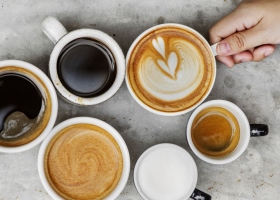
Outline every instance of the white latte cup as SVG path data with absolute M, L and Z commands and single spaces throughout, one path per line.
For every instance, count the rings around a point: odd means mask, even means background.
M 226 164 L 232 162 L 242 155 L 242 154 L 246 149 L 249 143 L 250 137 L 263 136 L 268 135 L 268 126 L 264 124 L 250 124 L 246 116 L 242 110 L 236 105 L 228 101 L 224 100 L 211 100 L 200 105 L 191 115 L 188 121 L 186 132 L 186 135 L 188 143 L 193 152 L 201 159 L 206 162 L 213 164 Z M 208 156 L 200 152 L 196 147 L 192 139 L 191 132 L 193 122 L 196 116 L 203 110 L 207 108 L 211 108 L 212 107 L 219 107 L 225 109 L 234 115 L 239 125 L 240 131 L 240 137 L 236 147 L 234 148 L 232 152 L 227 155 L 220 157 L 214 157 Z
M 195 30 L 185 25 L 172 23 L 168 23 L 151 27 L 139 35 L 134 41 L 130 47 L 126 56 L 126 84 L 131 95 L 138 104 L 147 110 L 158 115 L 169 116 L 174 116 L 184 114 L 191 111 L 204 101 L 212 90 L 216 76 L 216 63 L 215 59 L 216 53 L 216 44 L 210 46 L 203 36 Z M 176 37 L 176 29 L 184 31 L 189 34 L 191 38 L 195 38 L 201 46 L 196 48 L 196 44 L 190 40 L 182 38 L 182 42 L 173 39 Z M 137 72 L 131 73 L 129 68 L 135 68 L 129 63 L 134 63 L 136 59 L 140 59 L 141 64 L 132 64 L 136 66 L 141 66 L 141 73 Z M 164 29 L 174 31 L 174 36 L 166 36 L 167 39 L 162 39 L 159 31 Z M 177 109 L 169 110 L 172 105 L 179 105 L 187 101 L 194 101 L 187 106 Z M 202 74 L 206 69 L 205 65 L 212 67 L 207 67 L 207 71 L 211 71 L 209 76 L 202 78 Z M 139 58 L 137 54 L 147 54 L 144 52 L 152 52 L 150 57 L 150 55 Z M 207 58 L 201 59 L 202 51 Z M 161 102 L 156 106 L 152 105 L 159 100 Z M 149 42 L 149 45 L 144 44 L 146 40 Z M 143 87 L 145 92 L 139 92 Z M 135 77 L 139 77 L 139 80 L 135 81 Z M 148 49 L 141 46 L 150 46 Z M 203 50 L 198 50 L 202 46 Z M 175 41 L 173 45 L 172 41 Z M 207 81 L 204 83 L 201 81 Z M 141 47 L 142 49 L 138 51 Z M 171 106 L 166 106 L 167 104 Z
M 134 171 L 134 182 L 137 189 L 139 193 L 144 200 L 180 200 L 189 198 L 196 199 L 210 200 L 211 196 L 195 188 L 197 183 L 197 178 L 198 174 L 197 169 L 195 162 L 189 153 L 184 149 L 178 146 L 173 144 L 163 143 L 151 147 L 144 152 L 137 161 Z
M 55 45 L 53 50 L 50 56 L 49 63 L 49 73 L 52 81 L 58 92 L 67 100 L 75 104 L 82 105 L 91 105 L 98 104 L 107 100 L 113 96 L 117 92 L 121 85 L 124 79 L 125 73 L 125 61 L 123 53 L 121 49 L 117 43 L 112 37 L 105 33 L 101 31 L 92 29 L 81 29 L 68 32 L 60 22 L 56 18 L 49 16 L 42 21 L 42 30 Z M 62 83 L 58 75 L 57 68 L 57 62 L 60 54 L 64 47 L 71 42 L 81 38 L 86 38 L 95 40 L 105 45 L 109 49 L 113 56 L 115 60 L 116 66 L 116 76 L 114 81 L 110 88 L 105 92 L 97 96 L 93 97 L 84 97 L 78 96 L 70 92 Z
M 125 142 L 122 137 L 117 130 L 110 125 L 98 119 L 87 117 L 75 117 L 77 118 L 72 118 L 62 122 L 53 128 L 50 133 L 43 142 L 39 150 L 38 157 L 38 171 L 40 179 L 44 187 L 47 192 L 52 198 L 56 200 L 60 200 L 64 199 L 52 188 L 50 183 L 47 178 L 45 170 L 46 166 L 45 165 L 45 156 L 49 144 L 56 135 L 62 130 L 69 127 L 74 125 L 87 124 L 96 126 L 101 128 L 108 132 L 114 139 L 118 145 L 120 149 L 122 157 L 122 172 L 119 180 L 117 184 L 113 190 L 103 199 L 108 200 L 113 200 L 117 198 L 124 188 L 127 182 L 129 176 L 130 168 L 130 157 L 128 149 Z M 97 161 L 92 161 L 89 167 L 91 169 L 97 166 L 100 160 L 107 158 L 95 154 L 95 152 L 90 151 L 86 149 L 84 154 L 79 154 L 79 158 L 74 158 L 78 164 L 79 168 L 83 168 L 87 162 L 92 160 L 97 159 Z M 67 169 L 71 169 L 71 164 L 64 163 L 66 167 L 67 165 Z M 92 143 L 91 146 L 98 146 L 99 144 Z M 71 140 L 75 140 L 76 134 Z M 71 159 L 71 151 L 68 158 Z M 81 148 L 76 148 L 80 150 L 78 152 L 82 151 Z M 83 132 L 82 135 L 88 132 Z M 93 153 L 96 156 L 92 157 Z M 79 174 L 80 173 L 78 168 L 77 170 Z M 87 167 L 83 169 L 88 169 Z M 102 171 L 102 169 L 99 170 Z
M 58 104 L 56 92 L 51 82 L 47 76 L 37 67 L 29 63 L 23 61 L 17 60 L 7 60 L 3 61 L 0 61 L 0 77 L 6 75 L 13 74 L 18 75 L 24 77 L 32 82 L 37 88 L 40 92 L 42 96 L 42 104 L 41 109 L 38 116 L 44 116 L 42 121 L 36 120 L 34 123 L 36 128 L 37 127 L 41 126 L 42 128 L 37 129 L 36 138 L 31 140 L 25 138 L 26 134 L 34 134 L 35 130 L 34 126 L 30 124 L 25 123 L 23 128 L 17 129 L 22 126 L 19 125 L 24 118 L 9 119 L 7 127 L 5 125 L 4 130 L 7 130 L 11 128 L 19 131 L 15 135 L 24 134 L 22 138 L 26 139 L 27 143 L 20 145 L 12 146 L 14 145 L 6 146 L 0 145 L 0 152 L 11 153 L 15 153 L 24 151 L 32 148 L 39 144 L 49 133 L 53 127 L 55 123 L 57 115 L 58 108 Z M 28 127 L 31 127 L 29 132 L 26 132 Z M 30 98 L 26 93 L 26 99 Z M 20 110 L 14 110 L 11 115 L 15 112 Z M 4 99 L 5 97 L 1 96 L 0 98 Z M 5 120 L 8 120 L 9 115 Z M 7 134 L 3 132 L 1 134 Z

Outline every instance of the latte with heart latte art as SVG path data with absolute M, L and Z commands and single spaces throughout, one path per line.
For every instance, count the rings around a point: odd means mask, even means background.
M 209 46 L 205 40 L 202 40 L 198 34 L 190 30 L 171 25 L 169 26 L 164 26 L 147 33 L 136 43 L 127 62 L 127 82 L 135 94 L 144 104 L 153 109 L 164 112 L 178 112 L 192 107 L 202 100 L 209 92 L 214 81 L 215 71 L 215 61 Z

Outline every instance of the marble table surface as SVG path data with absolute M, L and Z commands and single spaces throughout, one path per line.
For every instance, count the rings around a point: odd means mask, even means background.
M 153 114 L 140 107 L 130 95 L 124 82 L 116 94 L 107 101 L 98 105 L 83 107 L 70 104 L 59 97 L 59 109 L 56 124 L 73 117 L 82 116 L 88 116 L 104 120 L 118 130 L 127 144 L 131 157 L 131 170 L 128 183 L 117 200 L 142 200 L 135 187 L 133 181 L 133 172 L 137 159 L 147 148 L 160 143 L 171 143 L 179 145 L 188 151 L 195 159 L 198 169 L 198 177 L 197 188 L 211 194 L 214 200 L 276 200 L 280 198 L 280 174 L 278 170 L 280 165 L 280 136 L 276 130 L 280 130 L 280 71 L 279 67 L 280 55 L 279 47 L 274 54 L 261 62 L 255 63 L 243 63 L 229 69 L 221 63 L 217 63 L 217 77 L 212 91 L 206 101 L 217 99 L 223 99 L 233 102 L 243 110 L 251 123 L 265 123 L 269 125 L 270 131 L 268 136 L 260 138 L 251 138 L 248 148 L 239 158 L 230 164 L 222 165 L 212 165 L 201 160 L 193 154 L 188 145 L 185 135 L 186 126 L 190 113 L 174 117 L 166 117 Z M 35 1 L 27 0 L 0 0 L 0 60 L 15 59 L 27 61 L 37 66 L 47 74 L 49 56 L 53 48 L 53 44 L 44 34 L 41 30 L 41 22 L 47 16 L 55 16 L 62 22 L 69 31 L 81 28 L 89 28 L 101 30 L 112 36 L 119 43 L 125 55 L 135 38 L 142 32 L 148 28 L 158 24 L 172 22 L 187 25 L 195 29 L 208 39 L 208 29 L 221 18 L 229 13 L 239 4 L 240 0 L 160 0 L 141 1 L 137 0 L 50 0 L 46 1 L 40 0 Z M 0 153 L 0 199 L 24 199 L 28 200 L 43 199 L 51 199 L 41 184 L 37 170 L 38 145 L 33 149 L 20 153 L 12 154 Z

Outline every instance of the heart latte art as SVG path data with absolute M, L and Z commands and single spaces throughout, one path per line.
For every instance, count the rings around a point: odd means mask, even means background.
M 205 41 L 203 41 L 195 34 L 189 31 L 175 27 L 171 27 L 161 28 L 149 33 L 140 40 L 135 46 L 128 61 L 128 77 L 130 86 L 139 99 L 145 104 L 154 109 L 165 112 L 174 112 L 184 110 L 191 107 L 201 100 L 205 96 L 209 89 L 211 84 L 213 84 L 215 65 L 211 51 Z

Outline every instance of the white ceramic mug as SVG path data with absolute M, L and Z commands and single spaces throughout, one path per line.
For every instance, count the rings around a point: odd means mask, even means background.
M 44 166 L 44 159 L 45 153 L 49 143 L 52 139 L 58 133 L 63 129 L 72 125 L 79 124 L 91 124 L 100 127 L 106 131 L 111 134 L 118 144 L 120 148 L 122 155 L 123 161 L 123 165 L 122 174 L 118 183 L 114 190 L 104 199 L 107 200 L 113 200 L 117 198 L 124 188 L 127 182 L 129 176 L 130 168 L 130 157 L 128 149 L 125 142 L 119 133 L 111 126 L 105 122 L 98 119 L 87 117 L 78 117 L 69 119 L 55 126 L 51 132 L 48 136 L 43 142 L 40 148 L 38 156 L 38 170 L 40 179 L 44 187 L 48 193 L 53 199 L 58 200 L 64 199 L 58 195 L 50 185 L 46 177 Z
M 58 104 L 56 92 L 51 82 L 47 76 L 40 69 L 33 65 L 29 63 L 23 61 L 15 60 L 7 60 L 3 61 L 0 61 L 0 75 L 7 74 L 18 74 L 23 76 L 27 78 L 33 82 L 40 91 L 44 99 L 48 96 L 51 106 L 50 110 L 50 114 L 49 119 L 40 135 L 33 140 L 26 144 L 19 146 L 0 146 L 0 152 L 12 153 L 21 152 L 29 149 L 39 144 L 49 133 L 53 127 L 55 123 L 57 115 L 58 109 Z M 24 73 L 25 70 L 28 73 Z M 46 95 L 47 92 L 50 95 Z
M 137 161 L 134 171 L 134 182 L 137 189 L 142 198 L 146 200 L 178 200 L 187 199 L 190 197 L 193 199 L 197 199 L 210 200 L 211 196 L 195 188 L 197 183 L 197 178 L 198 174 L 197 169 L 195 162 L 189 153 L 184 149 L 178 146 L 173 144 L 163 143 L 151 147 L 144 152 Z
M 92 29 L 81 29 L 68 32 L 60 22 L 56 18 L 49 16 L 42 23 L 42 29 L 43 31 L 55 45 L 55 46 L 50 56 L 49 63 L 49 73 L 52 81 L 54 85 L 58 91 L 64 98 L 73 103 L 80 105 L 92 105 L 100 103 L 105 101 L 113 96 L 117 91 L 120 87 L 124 79 L 125 73 L 125 61 L 123 53 L 121 49 L 117 43 L 112 37 L 105 33 L 101 31 Z M 80 97 L 72 93 L 64 87 L 59 78 L 57 70 L 57 61 L 60 54 L 63 48 L 70 42 L 80 38 L 88 38 L 96 40 L 102 43 L 108 47 L 113 55 L 116 63 L 116 77 L 111 87 L 105 92 L 99 96 L 90 98 Z
M 250 124 L 246 116 L 242 110 L 237 106 L 229 101 L 223 100 L 214 100 L 203 103 L 199 106 L 191 115 L 188 122 L 186 132 L 187 140 L 191 149 L 198 157 L 206 162 L 213 164 L 224 164 L 229 163 L 237 159 L 246 149 L 249 143 L 250 137 L 263 136 L 268 134 L 268 126 L 264 124 Z M 238 122 L 240 129 L 240 136 L 239 141 L 237 145 L 233 151 L 229 154 L 223 157 L 213 157 L 207 156 L 200 152 L 195 146 L 192 140 L 191 131 L 193 122 L 196 116 L 203 110 L 210 107 L 219 107 L 223 108 L 227 110 L 234 115 Z
M 216 65 L 215 56 L 217 55 L 216 50 L 217 43 L 211 46 L 209 44 L 202 35 L 195 30 L 187 26 L 180 24 L 172 23 L 168 23 L 166 24 L 162 24 L 154 26 L 148 29 L 139 35 L 134 41 L 130 47 L 126 56 L 126 68 L 128 68 L 129 62 L 131 56 L 133 51 L 139 42 L 150 33 L 158 29 L 159 29 L 172 26 L 180 29 L 185 30 L 193 34 L 201 40 L 210 53 L 211 55 L 210 54 L 211 59 L 213 59 L 214 66 L 213 73 L 213 80 L 209 85 L 207 90 L 201 99 L 193 105 L 185 109 L 173 112 L 167 112 L 156 109 L 151 107 L 144 103 L 134 91 L 130 83 L 129 82 L 129 78 L 128 71 L 127 69 L 126 74 L 125 81 L 126 79 L 126 84 L 130 93 L 136 102 L 144 108 L 149 111 L 156 114 L 166 116 L 174 116 L 184 114 L 191 111 L 192 110 L 202 103 L 208 96 L 212 89 L 215 81 L 216 75 Z M 151 33 L 151 38 L 155 37 Z

